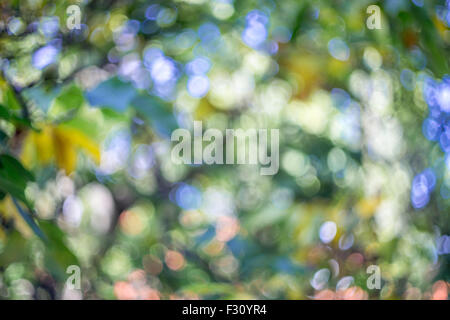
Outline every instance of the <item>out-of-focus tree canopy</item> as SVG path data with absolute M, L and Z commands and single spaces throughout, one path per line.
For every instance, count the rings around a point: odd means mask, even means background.
M 264 0 L 86 1 L 7 0 L 0 2 L 0 299 L 177 299 L 181 298 L 244 299 L 448 299 L 450 237 L 450 1 L 418 0 L 351 1 L 337 0 Z M 191 129 L 194 120 L 202 121 L 205 128 L 278 128 L 280 132 L 280 171 L 274 176 L 259 175 L 259 165 L 176 165 L 171 160 L 171 133 L 177 128 Z M 81 269 L 81 290 L 68 288 L 66 269 L 73 264 Z M 379 5 L 381 30 L 367 28 L 368 6 Z M 381 288 L 369 289 L 367 268 L 375 264 L 381 272 Z M 75 17 L 66 10 L 73 4 L 80 8 L 80 27 L 69 30 L 67 20 Z

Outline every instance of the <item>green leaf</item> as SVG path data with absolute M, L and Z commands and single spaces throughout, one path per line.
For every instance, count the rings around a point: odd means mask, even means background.
M 46 258 L 48 263 L 47 264 L 48 268 L 54 270 L 52 271 L 60 276 L 65 276 L 65 271 L 69 265 L 79 265 L 79 261 L 72 251 L 66 246 L 65 241 L 65 236 L 63 232 L 54 224 L 50 222 L 46 221 L 40 221 L 40 226 L 46 237 L 48 239 L 47 244 L 48 249 Z
M 52 88 L 48 89 L 42 86 L 35 86 L 37 87 L 30 88 L 23 91 L 23 96 L 45 112 L 48 112 L 52 102 L 56 97 L 60 91 L 60 87 Z
M 15 110 L 20 110 L 21 108 L 20 104 L 15 96 L 15 94 L 11 88 L 8 88 L 5 93 L 4 99 L 4 103 L 5 103 L 7 108 Z
M 4 106 L 2 105 L 0 105 L 0 119 L 9 120 L 11 117 L 9 110 Z
M 70 113 L 72 113 L 81 107 L 84 101 L 83 91 L 76 85 L 71 85 L 62 89 L 61 93 L 57 96 L 50 108 L 48 114 L 53 117 L 56 117 Z
M 441 77 L 449 72 L 449 67 L 446 58 L 449 57 L 445 55 L 444 45 L 441 40 L 436 28 L 427 12 L 421 8 L 412 5 L 411 11 L 415 18 L 420 21 L 421 29 L 423 35 L 422 38 L 424 45 L 424 49 L 428 52 L 430 56 L 429 60 L 434 72 Z
M 118 112 L 124 112 L 127 108 L 132 100 L 136 95 L 136 89 L 129 83 L 122 82 L 121 80 L 116 77 L 113 77 L 101 83 L 94 89 L 86 93 L 86 97 L 89 102 L 91 106 L 108 107 Z
M 9 137 L 4 131 L 0 129 L 0 145 L 2 146 L 6 145 L 7 141 L 9 138 Z
M 46 237 L 33 219 L 32 216 L 23 209 L 14 197 L 13 196 L 12 200 L 19 213 L 36 235 L 44 241 L 46 241 Z
M 28 119 L 23 118 L 15 115 L 13 115 L 12 120 L 13 120 L 12 122 L 16 125 L 22 125 L 31 128 L 36 129 L 34 128 L 33 127 L 31 121 Z
M 0 267 L 4 267 L 14 262 L 20 261 L 26 258 L 28 254 L 27 250 L 27 240 L 17 231 L 13 230 L 8 236 L 5 246 L 0 256 Z
M 0 119 L 5 119 L 3 120 L 9 121 L 16 125 L 23 125 L 29 127 L 31 127 L 31 122 L 27 119 L 21 117 L 17 115 L 17 111 L 11 110 L 2 105 L 0 105 Z
M 166 102 L 156 97 L 145 94 L 139 94 L 131 103 L 135 109 L 149 120 L 151 125 L 155 131 L 159 134 L 163 136 L 170 136 L 172 131 L 178 127 L 175 117 L 169 108 Z
M 29 171 L 24 168 L 20 162 L 13 157 L 7 154 L 2 154 L 0 157 L 0 189 L 4 192 L 8 193 L 24 202 L 29 206 L 29 205 L 24 192 L 28 182 L 30 181 L 34 181 L 34 177 Z

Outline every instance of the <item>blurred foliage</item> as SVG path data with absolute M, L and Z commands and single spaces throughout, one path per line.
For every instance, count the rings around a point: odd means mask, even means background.
M 0 2 L 0 298 L 5 299 L 254 299 L 447 299 L 450 276 L 450 157 L 450 79 L 449 75 L 450 1 L 418 0 L 353 1 L 271 0 L 78 1 L 13 0 Z M 191 129 L 193 120 L 201 120 L 207 128 L 280 128 L 280 171 L 274 176 L 260 176 L 258 165 L 175 165 L 170 160 L 171 132 L 178 127 Z M 381 289 L 367 288 L 367 266 L 378 265 L 381 271 Z M 382 29 L 367 29 L 368 5 L 379 5 Z M 81 267 L 81 291 L 66 286 L 69 265 Z M 81 27 L 69 30 L 67 7 L 79 5 Z

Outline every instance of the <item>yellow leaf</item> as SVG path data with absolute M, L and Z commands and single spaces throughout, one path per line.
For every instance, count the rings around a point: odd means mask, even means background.
M 53 141 L 55 150 L 55 154 L 56 162 L 57 166 L 65 170 L 66 174 L 70 174 L 75 170 L 76 166 L 77 155 L 74 146 L 69 138 L 65 133 L 65 132 L 57 128 L 53 129 Z
M 82 133 L 74 129 L 64 128 L 59 128 L 60 131 L 64 132 L 64 135 L 70 139 L 73 145 L 86 151 L 93 159 L 96 163 L 100 163 L 100 150 L 98 144 Z
M 32 236 L 33 232 L 26 222 L 21 216 L 13 202 L 9 194 L 4 199 L 0 201 L 0 212 L 5 218 L 14 220 L 14 226 L 23 236 L 27 238 Z
M 448 30 L 448 29 L 444 23 L 437 17 L 435 16 L 433 19 L 434 24 L 438 32 L 443 39 L 447 38 L 446 37 L 446 33 Z
M 0 239 L 1 241 L 5 241 L 6 239 L 6 235 L 4 231 L 2 231 L 4 230 L 0 228 Z
M 60 126 L 47 125 L 42 128 L 40 132 L 30 132 L 26 138 L 22 150 L 21 159 L 26 167 L 30 168 L 34 160 L 41 164 L 46 165 L 55 160 L 57 167 L 64 169 L 68 175 L 75 170 L 77 161 L 77 149 L 83 150 L 98 164 L 100 160 L 100 151 L 98 145 L 87 136 L 77 130 Z
M 25 138 L 22 146 L 22 150 L 20 155 L 20 159 L 22 163 L 26 168 L 30 169 L 32 165 L 32 163 L 34 159 L 34 154 L 35 154 L 33 138 L 32 133 L 29 133 Z
M 381 202 L 381 197 L 377 196 L 378 197 L 362 199 L 356 204 L 356 210 L 359 216 L 366 219 L 372 217 Z
M 43 164 L 47 164 L 51 162 L 54 151 L 53 149 L 52 134 L 52 128 L 49 126 L 43 128 L 40 132 L 32 132 L 33 141 L 36 147 L 36 152 L 39 162 Z
M 196 109 L 195 110 L 195 119 L 198 120 L 206 119 L 207 117 L 212 115 L 215 111 L 213 106 L 211 104 L 207 99 L 203 98 L 204 99 L 201 99 Z
M 302 99 L 308 98 L 311 93 L 315 91 L 315 88 L 319 87 L 324 80 L 321 72 L 320 71 L 323 67 L 324 61 L 323 57 L 317 55 L 306 53 L 300 53 L 297 51 L 292 51 L 286 56 L 281 58 L 280 65 L 287 70 L 289 70 L 290 77 L 296 82 L 296 97 Z

